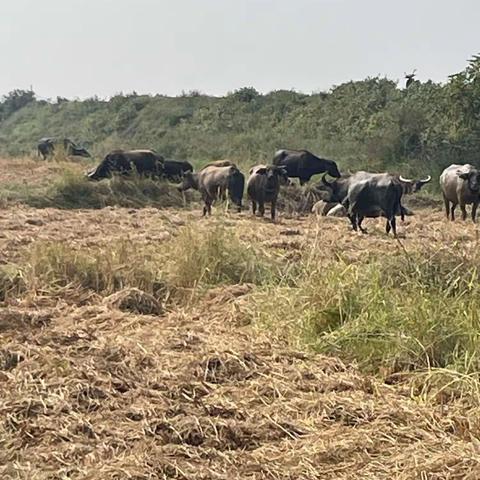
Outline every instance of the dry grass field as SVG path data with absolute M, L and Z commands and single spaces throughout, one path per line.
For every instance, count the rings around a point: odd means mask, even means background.
M 276 224 L 252 217 L 249 212 L 226 213 L 218 206 L 210 219 L 201 218 L 197 204 L 163 208 L 130 206 L 97 208 L 36 208 L 11 193 L 22 184 L 22 196 L 49 194 L 64 170 L 61 164 L 22 160 L 0 160 L 0 378 L 0 478 L 5 479 L 318 479 L 480 479 L 480 432 L 478 366 L 480 300 L 477 273 L 480 263 L 477 227 L 469 223 L 447 223 L 440 208 L 421 208 L 399 225 L 400 241 L 385 236 L 381 220 L 367 220 L 368 236 L 350 232 L 346 219 L 281 216 Z M 75 166 L 70 175 L 79 176 L 85 166 Z M 82 185 L 79 195 L 93 194 Z

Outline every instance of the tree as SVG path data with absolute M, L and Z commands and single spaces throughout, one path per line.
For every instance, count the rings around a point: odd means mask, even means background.
M 15 112 L 19 110 L 31 102 L 35 101 L 35 93 L 31 90 L 27 90 L 15 89 L 3 97 L 2 101 L 0 104 L 0 119 L 3 120 L 7 118 Z

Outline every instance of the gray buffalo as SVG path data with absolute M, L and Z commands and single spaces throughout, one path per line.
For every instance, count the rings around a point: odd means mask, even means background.
M 463 220 L 467 219 L 466 205 L 472 204 L 471 217 L 474 223 L 476 220 L 476 213 L 480 198 L 480 173 L 477 168 L 469 164 L 461 165 L 453 164 L 446 168 L 442 173 L 440 177 L 440 184 L 443 196 L 447 218 L 455 219 L 454 212 L 457 205 L 460 205 Z
M 199 191 L 204 202 L 203 215 L 211 215 L 211 207 L 214 201 L 222 198 L 222 192 L 227 192 L 233 203 L 237 206 L 238 212 L 241 212 L 245 180 L 244 175 L 236 168 L 232 166 L 219 167 L 217 166 L 209 166 L 196 173 L 190 172 L 185 172 L 182 182 L 178 187 L 181 192 L 192 188 Z
M 44 160 L 53 155 L 58 144 L 63 145 L 63 149 L 66 156 L 72 156 L 91 157 L 90 153 L 86 149 L 75 144 L 71 139 L 65 138 L 62 140 L 58 140 L 54 138 L 49 137 L 45 137 L 40 139 L 37 145 L 37 153 Z
M 86 174 L 90 180 L 99 180 L 111 177 L 115 173 L 123 175 L 128 175 L 135 172 L 142 176 L 160 177 L 163 173 L 164 168 L 163 165 L 164 161 L 163 157 L 152 150 L 115 150 L 108 153 L 100 164 L 94 169 Z
M 288 182 L 288 175 L 284 168 L 271 165 L 258 165 L 251 168 L 249 172 L 250 176 L 247 183 L 247 194 L 252 203 L 252 211 L 255 216 L 258 205 L 260 216 L 263 216 L 265 211 L 265 203 L 271 203 L 271 219 L 275 220 L 277 198 L 281 185 L 286 185 Z
M 394 175 L 386 173 L 377 174 L 361 171 L 351 175 L 344 176 L 331 182 L 326 181 L 325 174 L 322 178 L 323 185 L 328 189 L 328 196 L 327 201 L 341 203 L 345 207 L 353 229 L 366 232 L 361 225 L 365 217 L 375 217 L 382 216 L 387 219 L 386 230 L 387 235 L 391 229 L 396 238 L 396 215 L 399 211 L 403 221 L 404 211 L 401 202 L 403 191 Z
M 340 173 L 338 169 L 337 165 L 334 161 L 320 158 L 306 150 L 287 150 L 283 149 L 276 152 L 272 163 L 277 166 L 285 168 L 289 177 L 294 178 L 299 178 L 301 186 L 309 181 L 313 175 L 326 172 L 331 176 L 336 178 L 340 177 Z

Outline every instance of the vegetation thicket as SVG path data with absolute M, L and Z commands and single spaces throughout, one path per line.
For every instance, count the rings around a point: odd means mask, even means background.
M 107 100 L 92 98 L 81 101 L 58 98 L 54 101 L 37 100 L 33 91 L 15 90 L 4 97 L 0 105 L 0 153 L 15 156 L 32 153 L 39 138 L 46 135 L 71 137 L 91 150 L 98 157 L 117 147 L 152 147 L 167 157 L 189 160 L 198 165 L 210 160 L 230 158 L 245 166 L 271 159 L 277 148 L 307 148 L 318 154 L 337 160 L 343 169 L 389 170 L 409 175 L 429 173 L 436 176 L 447 165 L 454 162 L 468 162 L 476 164 L 480 145 L 480 58 L 475 56 L 463 71 L 451 76 L 445 84 L 415 81 L 407 88 L 399 88 L 395 81 L 378 77 L 344 83 L 326 92 L 307 94 L 282 90 L 261 94 L 251 87 L 242 88 L 223 97 L 212 97 L 193 91 L 174 98 L 158 95 L 118 94 Z

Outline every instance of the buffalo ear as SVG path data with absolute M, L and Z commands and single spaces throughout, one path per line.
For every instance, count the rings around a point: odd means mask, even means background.
M 467 180 L 469 177 L 469 173 L 462 173 L 458 174 L 459 178 L 464 179 L 462 180 Z

